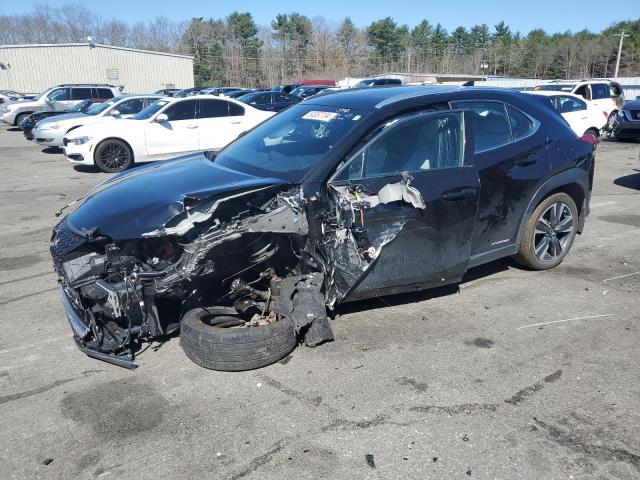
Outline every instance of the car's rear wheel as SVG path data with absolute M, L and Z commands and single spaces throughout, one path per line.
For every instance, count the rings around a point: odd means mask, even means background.
M 116 139 L 110 139 L 103 142 L 97 146 L 94 155 L 94 162 L 97 168 L 106 173 L 114 173 L 124 171 L 133 165 L 133 155 L 128 145 L 123 141 Z
M 571 248 L 577 232 L 578 218 L 578 211 L 574 201 L 570 196 L 564 193 L 557 193 L 546 198 L 532 213 L 525 226 L 521 240 L 518 254 L 513 258 L 523 265 L 535 270 L 543 270 L 555 267 L 561 263 Z
M 609 114 L 605 128 L 606 131 L 611 132 L 612 132 L 615 126 L 616 121 L 617 111 L 614 111 Z
M 590 128 L 585 131 L 583 135 L 586 136 L 588 135 L 593 137 L 594 139 L 594 149 L 597 148 L 599 137 L 599 131 L 594 128 Z
M 217 315 L 214 309 L 197 308 L 186 312 L 181 321 L 180 344 L 188 358 L 197 364 L 205 368 L 224 371 L 244 371 L 263 367 L 278 361 L 287 356 L 298 344 L 292 320 L 283 318 L 267 325 L 246 327 L 244 321 L 235 315 Z

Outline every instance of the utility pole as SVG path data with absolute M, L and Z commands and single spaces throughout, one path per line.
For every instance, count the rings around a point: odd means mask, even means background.
M 626 34 L 624 29 L 623 28 L 619 34 L 614 34 L 614 36 L 619 36 L 620 38 L 615 69 L 614 78 L 615 79 L 617 79 L 619 70 L 619 67 L 621 56 L 622 47 L 624 38 L 632 36 L 630 34 Z

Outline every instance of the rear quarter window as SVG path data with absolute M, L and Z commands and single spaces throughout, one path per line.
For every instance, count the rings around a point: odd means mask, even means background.
M 508 113 L 511 130 L 513 141 L 518 140 L 526 137 L 532 133 L 535 129 L 535 124 L 533 120 L 522 112 L 511 105 L 507 105 L 507 113 Z
M 609 88 L 607 84 L 591 84 L 592 94 L 592 99 L 601 99 L 610 98 L 610 93 Z

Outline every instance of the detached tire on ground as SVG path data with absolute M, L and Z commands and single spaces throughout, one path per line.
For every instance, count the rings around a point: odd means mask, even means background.
M 292 321 L 285 318 L 266 326 L 246 327 L 235 327 L 233 317 L 219 316 L 215 319 L 220 321 L 211 321 L 212 314 L 203 308 L 189 310 L 183 317 L 181 323 L 180 344 L 187 357 L 195 363 L 205 368 L 223 371 L 242 371 L 260 368 L 276 362 L 287 356 L 297 345 L 295 330 Z

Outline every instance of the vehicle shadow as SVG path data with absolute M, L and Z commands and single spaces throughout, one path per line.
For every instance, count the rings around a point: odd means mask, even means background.
M 99 169 L 93 165 L 74 165 L 73 168 L 76 172 L 85 173 L 101 173 Z
M 20 131 L 22 130 L 18 127 L 10 127 L 5 130 L 10 131 L 14 132 L 16 131 Z
M 52 147 L 47 147 L 41 150 L 43 152 L 41 153 L 50 154 L 62 154 L 63 150 L 59 147 L 55 147 L 51 146 Z
M 491 276 L 500 272 L 506 271 L 510 268 L 522 268 L 509 258 L 504 258 L 468 270 L 460 283 L 418 291 L 372 298 L 370 299 L 346 303 L 338 306 L 335 313 L 340 315 L 382 308 L 392 306 L 399 306 L 451 295 L 459 293 L 461 286 L 476 280 Z
M 632 174 L 620 177 L 615 179 L 613 183 L 618 186 L 636 190 L 640 190 L 640 170 L 634 169 L 637 173 Z

